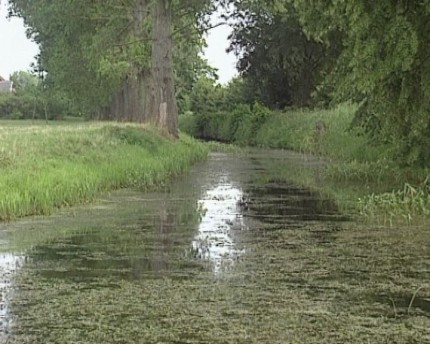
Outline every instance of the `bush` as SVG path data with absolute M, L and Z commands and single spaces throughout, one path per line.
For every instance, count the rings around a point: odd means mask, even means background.
M 189 135 L 194 136 L 198 136 L 197 125 L 194 113 L 189 111 L 188 111 L 179 116 L 179 126 L 181 129 L 181 131 Z
M 191 135 L 207 140 L 213 140 L 223 142 L 232 142 L 244 145 L 253 145 L 258 144 L 255 139 L 257 135 L 258 131 L 265 122 L 273 113 L 266 108 L 258 104 L 252 106 L 240 104 L 231 111 L 220 111 L 211 113 L 207 113 L 198 115 L 190 113 L 180 116 L 180 126 L 181 130 Z
M 7 119 L 45 119 L 45 108 L 43 99 L 41 97 L 28 93 L 15 94 L 7 93 L 0 93 L 0 118 Z M 70 107 L 67 100 L 56 97 L 50 97 L 46 102 L 46 110 L 48 115 L 48 119 L 58 119 L 65 115 L 70 114 Z
M 19 95 L 4 93 L 0 95 L 0 118 L 11 119 L 15 119 L 32 118 L 35 112 L 35 117 L 39 117 L 43 112 L 43 108 L 37 103 L 35 98 L 31 96 L 27 95 Z
M 189 134 L 203 139 L 269 148 L 289 149 L 297 151 L 325 155 L 343 161 L 378 161 L 392 158 L 392 149 L 387 146 L 371 144 L 367 135 L 356 128 L 351 130 L 351 126 L 357 106 L 348 104 L 342 104 L 333 109 L 325 110 L 318 109 L 314 110 L 305 109 L 291 110 L 284 112 L 273 111 L 258 104 L 252 106 L 240 104 L 231 111 L 223 111 L 201 114 L 189 114 L 180 123 L 182 130 Z
M 248 112 L 243 112 L 244 115 L 241 120 L 237 125 L 234 136 L 234 141 L 241 145 L 250 145 L 252 146 L 259 145 L 257 138 L 257 134 L 261 128 L 270 117 L 274 115 L 272 111 L 267 108 L 256 103 Z

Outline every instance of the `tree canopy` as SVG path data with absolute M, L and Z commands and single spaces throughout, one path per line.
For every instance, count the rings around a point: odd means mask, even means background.
M 391 144 L 399 158 L 407 164 L 430 164 L 430 80 L 430 1 L 384 0 L 374 2 L 366 0 L 316 0 L 311 2 L 303 0 L 262 0 L 224 1 L 236 6 L 231 49 L 237 52 L 240 58 L 238 67 L 244 80 L 252 85 L 255 99 L 271 107 L 300 106 L 312 104 L 334 104 L 346 101 L 351 101 L 361 104 L 357 113 L 355 123 L 365 128 L 377 141 Z
M 235 52 L 239 57 L 238 68 L 245 81 L 255 86 L 253 91 L 255 99 L 272 108 L 284 108 L 288 106 L 308 106 L 311 102 L 311 96 L 320 80 L 325 64 L 330 55 L 324 45 L 305 35 L 297 13 L 293 5 L 286 3 L 281 6 L 281 2 L 271 1 L 265 2 L 253 0 L 246 0 L 236 4 L 236 9 L 233 15 L 233 31 L 230 50 Z
M 21 16 L 28 27 L 28 34 L 41 46 L 37 69 L 42 73 L 46 73 L 45 87 L 58 88 L 66 92 L 71 100 L 79 104 L 83 111 L 96 114 L 98 118 L 159 122 L 160 109 L 166 104 L 173 120 L 177 116 L 176 103 L 176 92 L 180 93 L 190 88 L 195 79 L 195 74 L 205 70 L 206 66 L 199 54 L 203 44 L 200 31 L 205 22 L 204 18 L 210 7 L 210 1 L 174 1 L 162 0 L 102 1 L 98 0 L 89 2 L 81 0 L 72 1 L 12 0 L 10 10 L 11 14 Z M 176 137 L 177 129 L 174 122 L 169 130 Z M 173 71 L 172 58 L 178 68 Z M 163 91 L 154 90 L 162 86 Z M 165 88 L 170 82 L 169 91 Z M 179 87 L 174 87 L 175 81 Z M 169 100 L 165 99 L 171 93 Z
M 430 162 L 430 61 L 429 57 L 430 43 L 430 1 L 386 0 L 371 2 L 365 0 L 343 1 L 336 0 L 326 1 L 321 0 L 313 1 L 311 6 L 304 0 L 292 0 L 300 16 L 300 20 L 309 36 L 327 44 L 330 35 L 339 34 L 342 38 L 342 49 L 334 67 L 331 77 L 333 98 L 337 101 L 353 99 L 362 103 L 356 119 L 379 139 L 394 145 L 398 154 L 408 163 L 426 164 Z

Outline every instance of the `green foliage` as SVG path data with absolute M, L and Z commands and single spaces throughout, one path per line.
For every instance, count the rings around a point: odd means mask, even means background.
M 291 2 L 272 1 L 264 2 L 253 0 L 246 0 L 236 4 L 236 10 L 232 20 L 233 31 L 230 50 L 235 52 L 239 57 L 238 68 L 247 82 L 254 86 L 250 91 L 254 100 L 262 103 L 268 107 L 282 109 L 288 106 L 303 106 L 311 104 L 311 96 L 319 82 L 326 67 L 327 62 L 331 60 L 333 49 L 307 37 L 304 32 L 295 8 Z
M 376 142 L 390 144 L 400 164 L 428 166 L 430 162 L 430 124 L 429 120 L 430 106 L 430 43 L 430 11 L 426 2 L 412 1 L 392 1 L 386 0 L 370 3 L 365 0 L 343 1 L 314 1 L 310 4 L 303 0 L 275 0 L 266 2 L 248 0 L 240 2 L 226 1 L 237 5 L 231 49 L 239 53 L 240 61 L 239 67 L 244 77 L 255 87 L 248 90 L 252 97 L 271 107 L 309 104 L 311 92 L 322 105 L 334 105 L 348 101 L 362 104 L 356 115 L 354 124 L 363 129 L 372 136 Z
M 223 99 L 224 95 L 222 87 L 220 85 L 216 85 L 214 79 L 204 76 L 199 78 L 193 86 L 190 96 L 190 110 L 195 113 L 203 114 L 208 113 L 212 113 L 219 110 L 222 106 Z
M 10 76 L 10 80 L 13 82 L 13 86 L 17 93 L 31 93 L 35 91 L 38 87 L 40 84 L 40 79 L 35 75 L 29 72 L 23 71 L 16 71 Z
M 234 141 L 241 145 L 258 145 L 257 134 L 260 129 L 265 123 L 271 114 L 271 112 L 266 108 L 256 103 L 247 111 L 240 111 L 239 113 L 243 115 L 242 118 L 236 117 L 236 129 L 234 135 Z
M 198 137 L 197 123 L 195 119 L 195 115 L 191 112 L 189 111 L 179 116 L 179 126 L 181 131 L 195 137 Z
M 16 94 L 5 94 L 0 93 L 0 118 L 7 119 L 45 119 L 46 114 L 48 119 L 61 119 L 62 117 L 73 113 L 74 107 L 70 105 L 69 101 L 59 96 L 59 94 L 52 94 L 50 95 L 37 91 L 22 90 Z
M 347 99 L 364 100 L 361 110 L 358 114 L 357 122 L 368 130 L 380 141 L 390 143 L 395 149 L 401 163 L 415 165 L 428 165 L 430 161 L 429 141 L 430 133 L 429 113 L 430 109 L 430 63 L 428 57 L 430 50 L 430 12 L 426 2 L 414 1 L 390 1 L 386 0 L 370 3 L 364 0 L 344 1 L 314 1 L 311 6 L 304 0 L 293 0 L 294 5 L 308 35 L 329 44 L 331 34 L 341 34 L 343 44 L 341 52 L 325 83 L 331 91 L 335 100 L 343 100 Z
M 247 136 L 245 132 L 247 129 L 244 123 L 246 120 L 246 125 L 249 125 L 253 122 L 247 119 L 253 116 L 253 112 L 250 106 L 246 105 L 238 105 L 232 112 L 228 111 L 210 112 L 200 115 L 194 115 L 195 126 L 193 126 L 197 131 L 199 137 L 208 140 L 217 140 L 223 142 L 236 142 L 236 140 L 240 140 L 245 145 Z
M 0 118 L 18 119 L 29 118 L 33 118 L 33 113 L 36 118 L 42 118 L 43 114 L 43 108 L 42 104 L 38 103 L 35 98 L 31 95 L 25 94 L 21 95 L 7 94 L 0 94 Z
M 239 104 L 254 104 L 259 101 L 255 95 L 255 84 L 253 84 L 249 78 L 244 78 L 239 76 L 232 79 L 227 85 L 223 87 L 224 91 L 223 102 L 222 109 L 227 110 L 231 110 L 235 108 Z
M 368 133 L 378 142 L 389 144 L 402 164 L 427 166 L 430 162 L 430 80 L 430 12 L 427 2 L 382 0 L 374 3 L 365 0 L 335 1 L 316 0 L 311 3 L 303 0 L 240 1 L 226 0 L 212 1 L 170 1 L 174 13 L 173 24 L 175 71 L 178 98 L 181 110 L 209 116 L 209 112 L 229 111 L 242 102 L 251 106 L 257 101 L 273 109 L 314 104 L 312 97 L 325 105 L 334 105 L 349 101 L 361 104 L 354 123 Z M 92 1 L 52 2 L 48 4 L 43 0 L 12 0 L 11 12 L 24 18 L 28 27 L 28 33 L 40 46 L 41 52 L 38 63 L 39 72 L 45 71 L 44 90 L 53 95 L 59 93 L 79 106 L 79 111 L 90 112 L 114 104 L 126 81 L 144 75 L 150 69 L 151 31 L 150 4 L 142 12 L 138 6 L 143 2 Z M 236 5 L 231 17 L 234 31 L 231 38 L 231 47 L 240 57 L 239 67 L 242 77 L 225 88 L 213 86 L 213 80 L 204 77 L 214 73 L 199 55 L 204 44 L 202 34 L 209 20 L 207 15 L 217 6 Z M 228 138 L 236 128 L 218 120 L 216 129 L 223 133 L 221 137 Z M 253 124 L 242 124 L 239 140 L 245 142 L 253 130 L 247 131 Z M 21 81 L 23 76 L 15 75 L 17 86 Z M 313 142 L 302 143 L 306 149 Z
M 139 128 L 127 127 L 129 128 L 115 127 L 107 127 L 106 129 L 108 133 L 111 137 L 119 140 L 125 144 L 129 145 L 133 145 L 143 147 L 149 150 L 154 154 L 157 152 L 159 146 L 162 146 L 164 140 L 161 136 L 151 135 L 142 135 L 142 130 Z
M 188 97 L 189 105 L 189 111 L 198 114 L 207 114 L 222 111 L 232 111 L 240 104 L 248 104 L 250 105 L 255 103 L 255 99 L 252 95 L 252 85 L 246 80 L 241 77 L 237 77 L 232 80 L 225 86 L 218 84 L 215 77 L 206 75 L 199 77 L 193 86 Z
M 393 162 L 386 159 L 373 160 L 356 160 L 340 162 L 327 167 L 326 171 L 326 175 L 330 178 L 334 180 L 348 182 L 367 183 L 371 182 L 374 184 L 383 184 L 389 179 L 393 187 L 399 185 L 404 179 L 404 175 L 398 170 Z
M 40 47 L 37 68 L 39 72 L 45 72 L 44 87 L 52 93 L 59 91 L 74 103 L 78 112 L 92 114 L 113 104 L 125 83 L 130 80 L 135 80 L 143 76 L 147 78 L 151 67 L 152 2 L 142 1 L 117 2 L 112 0 L 106 1 L 86 1 L 52 2 L 48 4 L 43 0 L 11 0 L 10 5 L 11 14 L 23 17 L 28 28 L 28 33 Z M 179 102 L 182 109 L 187 110 L 186 98 L 198 77 L 209 69 L 208 64 L 199 55 L 204 44 L 201 28 L 204 24 L 203 18 L 210 8 L 210 1 L 187 0 L 179 2 L 174 0 L 171 4 L 174 8 L 173 28 L 175 73 Z
M 430 216 L 430 187 L 428 183 L 428 178 L 423 184 L 417 186 L 413 186 L 406 182 L 403 189 L 385 193 L 377 194 L 372 194 L 359 199 L 358 208 L 361 214 L 367 218 L 374 220 L 380 220 L 384 222 L 392 224 L 394 220 L 397 222 L 402 219 L 409 223 L 417 218 Z
M 377 160 L 381 157 L 386 157 L 389 153 L 386 147 L 381 145 L 372 145 L 367 135 L 351 128 L 351 123 L 354 117 L 356 106 L 347 104 L 343 104 L 334 108 L 326 110 L 294 110 L 276 114 L 263 126 L 259 132 L 257 140 L 265 147 L 287 148 L 303 152 L 322 154 L 339 160 L 348 161 L 358 160 L 359 161 Z
M 351 123 L 354 118 L 356 106 L 344 104 L 329 110 L 292 110 L 284 112 L 271 111 L 257 103 L 252 106 L 238 105 L 233 111 L 222 111 L 213 113 L 197 114 L 187 114 L 185 127 L 181 121 L 182 130 L 192 135 L 206 139 L 270 148 L 291 149 L 296 151 L 321 154 L 344 161 L 376 161 L 383 158 L 391 158 L 391 152 L 390 147 L 382 145 L 377 146 L 371 144 L 367 135 L 355 129 L 351 129 Z M 324 127 L 318 130 L 319 125 Z
M 19 120 L 24 119 L 24 117 L 23 113 L 18 110 L 14 110 L 10 116 L 10 119 Z
M 28 124 L 1 122 L 0 127 L 0 219 L 4 220 L 21 216 L 50 213 L 54 208 L 90 201 L 103 191 L 125 187 L 152 188 L 163 184 L 172 176 L 182 172 L 195 161 L 206 156 L 207 150 L 203 145 L 183 135 L 179 143 L 164 139 L 152 130 L 134 126 L 71 122 L 64 124 L 47 125 L 42 123 Z

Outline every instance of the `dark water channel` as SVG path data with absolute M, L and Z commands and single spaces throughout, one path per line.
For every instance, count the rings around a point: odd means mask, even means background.
M 424 227 L 388 228 L 355 224 L 348 216 L 340 214 L 335 203 L 319 194 L 269 176 L 267 166 L 280 162 L 297 165 L 304 169 L 318 169 L 319 161 L 290 153 L 257 151 L 244 155 L 212 154 L 207 162 L 196 165 L 189 174 L 176 180 L 161 192 L 147 193 L 125 190 L 114 192 L 92 205 L 62 211 L 53 216 L 30 219 L 1 225 L 0 234 L 0 322 L 1 342 L 6 343 L 430 343 L 430 232 Z

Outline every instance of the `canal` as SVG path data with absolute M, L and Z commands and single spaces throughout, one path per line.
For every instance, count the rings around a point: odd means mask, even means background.
M 197 164 L 186 174 L 157 192 L 121 190 L 110 193 L 93 204 L 62 210 L 49 217 L 28 218 L 0 225 L 0 338 L 3 343 L 338 343 L 430 343 L 430 231 L 424 227 L 386 227 L 359 223 L 339 211 L 335 203 L 321 194 L 274 178 L 268 167 L 278 163 L 294 165 L 304 169 L 319 169 L 322 161 L 290 152 L 256 150 L 245 154 L 212 153 L 206 162 Z

